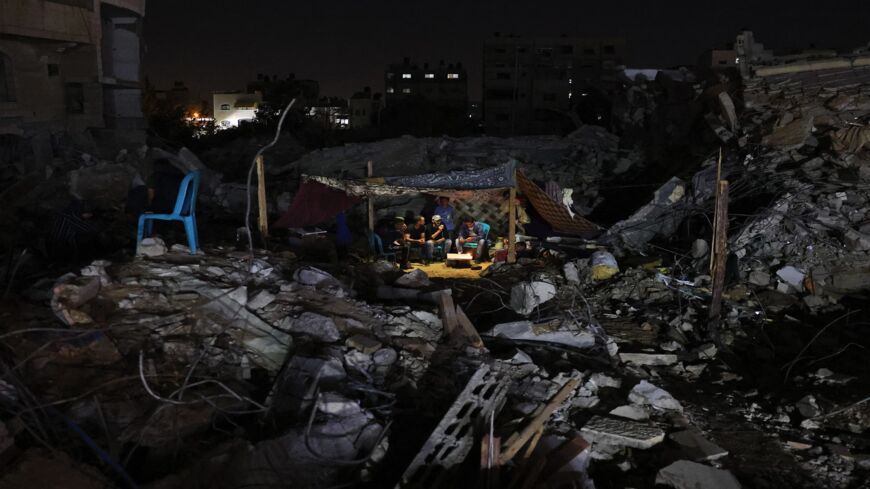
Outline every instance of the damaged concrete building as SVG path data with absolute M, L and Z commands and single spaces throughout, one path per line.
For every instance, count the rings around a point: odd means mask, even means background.
M 5 144 L 21 141 L 38 165 L 44 165 L 51 157 L 51 135 L 65 133 L 76 136 L 90 130 L 95 138 L 104 138 L 121 143 L 142 142 L 144 137 L 144 121 L 141 109 L 140 63 L 142 24 L 145 8 L 145 0 L 2 0 L 0 4 L 0 134 L 4 135 Z

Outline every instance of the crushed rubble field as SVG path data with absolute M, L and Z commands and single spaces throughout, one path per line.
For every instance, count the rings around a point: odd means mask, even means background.
M 797 73 L 711 81 L 667 72 L 656 80 L 623 80 L 624 99 L 614 106 L 617 133 L 587 125 L 565 137 L 479 138 L 405 138 L 319 150 L 269 170 L 272 177 L 298 171 L 334 177 L 375 157 L 385 175 L 491 166 L 510 158 L 531 178 L 572 190 L 566 210 L 607 225 L 598 238 L 545 240 L 538 254 L 466 268 L 414 264 L 408 269 L 368 255 L 365 243 L 335 261 L 291 249 L 282 233 L 248 250 L 237 209 L 245 204 L 245 184 L 213 178 L 204 190 L 203 247 L 195 254 L 162 231 L 130 255 L 129 236 L 111 253 L 26 274 L 0 303 L 0 487 L 264 488 L 268 487 L 527 488 L 805 488 L 854 489 L 870 487 L 870 307 L 870 146 L 870 79 L 864 66 L 847 72 Z M 671 139 L 701 134 L 682 155 L 683 167 L 664 175 L 654 150 L 626 135 L 673 116 Z M 74 170 L 76 187 L 92 191 L 125 180 L 135 163 L 120 160 Z M 699 110 L 692 125 L 665 110 L 677 91 L 690 94 L 688 104 Z M 403 198 L 379 201 L 375 213 L 382 218 L 420 202 Z M 642 182 L 643 190 L 614 204 L 610 188 Z M 273 211 L 290 197 L 270 190 Z M 36 188 L 47 195 L 60 177 Z M 121 196 L 95 195 L 107 204 Z

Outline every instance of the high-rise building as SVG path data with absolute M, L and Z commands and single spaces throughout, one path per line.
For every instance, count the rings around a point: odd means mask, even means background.
M 617 38 L 607 39 L 603 38 L 589 39 L 564 37 L 552 38 L 525 38 L 513 35 L 496 35 L 484 43 L 483 74 L 483 108 L 485 133 L 492 135 L 555 133 L 560 131 L 576 102 L 576 98 L 588 95 L 588 91 L 600 87 L 607 78 L 614 76 L 626 58 L 626 44 L 624 39 Z
M 411 63 L 410 58 L 405 58 L 402 63 L 389 65 L 385 73 L 385 101 L 388 106 L 393 102 L 414 97 L 420 97 L 432 103 L 464 108 L 468 101 L 467 84 L 467 72 L 461 63 L 452 64 L 445 64 L 443 60 L 436 66 L 425 62 L 422 66 Z

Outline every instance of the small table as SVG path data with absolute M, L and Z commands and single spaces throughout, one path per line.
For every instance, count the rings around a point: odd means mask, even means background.
M 448 253 L 446 257 L 446 265 L 454 267 L 470 267 L 473 259 L 472 255 L 468 253 Z

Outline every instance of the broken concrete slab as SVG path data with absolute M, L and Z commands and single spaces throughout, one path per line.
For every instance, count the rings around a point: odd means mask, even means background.
M 288 326 L 290 331 L 308 336 L 318 341 L 329 343 L 337 341 L 341 338 L 341 334 L 338 329 L 335 322 L 332 318 L 315 313 L 309 312 L 304 312 L 299 317 L 289 320 Z
M 149 257 L 157 257 L 166 254 L 167 248 L 162 239 L 158 237 L 144 238 L 139 244 L 138 242 L 136 254 Z
M 516 321 L 518 322 L 504 323 L 497 325 L 491 330 L 485 333 L 490 336 L 530 341 L 536 341 L 561 344 L 568 346 L 579 348 L 590 348 L 595 346 L 595 337 L 593 334 L 583 330 L 549 330 L 542 327 L 538 327 L 530 321 Z
M 673 354 L 632 353 L 619 353 L 620 362 L 643 366 L 666 366 L 676 364 L 678 360 L 677 355 Z
M 718 469 L 687 460 L 680 460 L 662 469 L 657 473 L 655 483 L 669 486 L 678 489 L 740 489 L 741 486 L 735 477 L 729 471 Z
M 581 429 L 582 436 L 595 447 L 596 444 L 601 444 L 642 449 L 648 449 L 662 442 L 665 435 L 664 431 L 657 427 L 635 422 L 598 416 L 593 416 Z
M 633 404 L 616 407 L 608 413 L 608 414 L 637 421 L 647 420 L 650 416 L 648 411 L 643 407 Z
M 711 442 L 698 431 L 694 429 L 689 429 L 670 434 L 669 438 L 679 445 L 685 450 L 687 456 L 696 461 L 713 461 L 728 455 L 728 451 Z
M 428 287 L 432 284 L 427 274 L 422 269 L 417 269 L 404 274 L 394 281 L 394 286 L 412 288 L 414 289 Z
M 641 405 L 647 405 L 658 410 L 683 412 L 683 409 L 680 403 L 668 392 L 652 384 L 645 380 L 641 380 L 638 384 L 633 387 L 628 396 L 628 400 L 633 403 Z
M 539 281 L 532 282 L 524 282 L 514 285 L 511 290 L 510 306 L 517 313 L 526 316 L 530 314 L 540 305 L 555 297 L 556 293 L 556 286 L 550 283 Z
M 270 292 L 265 290 L 261 290 L 248 300 L 247 304 L 246 304 L 249 310 L 255 311 L 264 308 L 276 300 L 276 296 Z
M 361 352 L 369 355 L 374 353 L 382 347 L 382 343 L 369 336 L 360 334 L 356 334 L 349 337 L 345 342 L 346 346 L 353 348 Z

